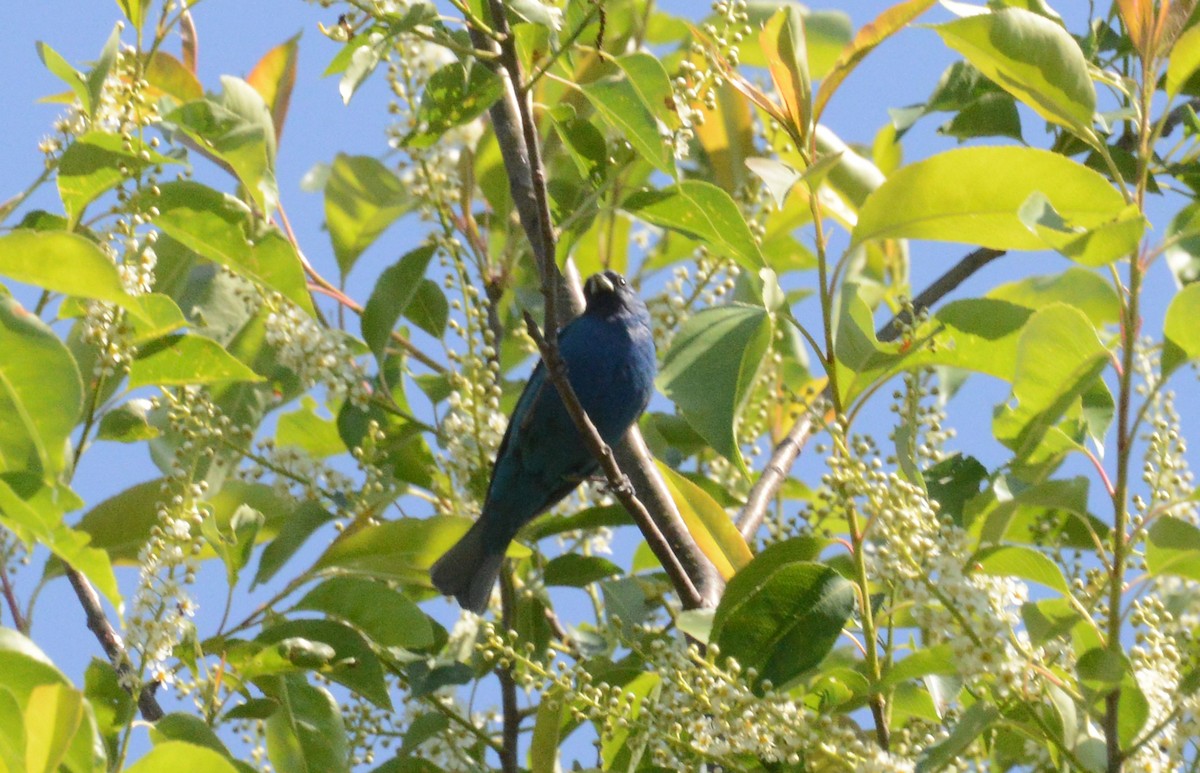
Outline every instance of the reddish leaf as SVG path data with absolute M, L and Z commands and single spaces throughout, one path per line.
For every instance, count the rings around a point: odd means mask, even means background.
M 194 74 L 197 72 L 198 49 L 198 37 L 193 18 L 189 10 L 185 8 L 182 12 L 180 18 L 180 25 L 181 51 L 183 63 L 190 72 Z
M 833 68 L 822 82 L 815 101 L 813 115 L 814 124 L 818 121 L 826 104 L 841 83 L 849 74 L 876 46 L 920 15 L 933 5 L 936 0 L 907 0 L 884 11 L 872 22 L 862 27 L 842 52 Z
M 270 109 L 274 124 L 277 143 L 280 138 L 296 79 L 299 35 L 296 35 L 267 53 L 255 66 L 245 80 L 261 95 Z

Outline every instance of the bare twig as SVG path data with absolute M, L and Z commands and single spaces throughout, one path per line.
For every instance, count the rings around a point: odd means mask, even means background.
M 2 588 L 4 597 L 10 609 L 14 628 L 23 633 L 28 634 L 27 622 L 21 612 L 20 607 L 8 576 L 7 566 L 0 564 L 0 588 Z
M 776 447 L 762 474 L 749 492 L 746 504 L 735 519 L 735 525 L 748 541 L 757 533 L 767 509 L 787 477 L 804 444 L 815 427 L 811 416 L 802 415 Z M 913 310 L 919 313 L 929 308 L 989 262 L 1003 255 L 1004 251 L 981 248 L 970 253 L 913 299 Z M 882 327 L 877 334 L 877 339 L 884 342 L 895 340 L 909 319 L 906 312 L 902 312 Z
M 129 677 L 133 676 L 133 669 L 123 642 L 103 612 L 100 600 L 94 589 L 85 577 L 71 566 L 64 563 L 65 572 L 85 612 L 87 625 L 96 637 L 123 682 Z M 155 696 L 156 684 L 145 685 L 137 697 L 139 709 L 146 720 L 154 722 L 162 718 L 164 713 Z

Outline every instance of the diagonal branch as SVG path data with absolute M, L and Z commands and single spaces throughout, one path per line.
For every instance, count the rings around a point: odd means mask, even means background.
M 751 540 L 760 528 L 767 509 L 788 476 L 795 461 L 814 428 L 812 416 L 802 415 L 775 449 L 765 468 L 748 495 L 746 504 L 735 519 L 735 524 L 745 539 Z M 989 262 L 1003 255 L 1004 251 L 987 248 L 980 248 L 970 253 L 913 299 L 912 308 L 918 313 L 925 311 Z M 878 341 L 893 341 L 911 320 L 907 312 L 902 312 L 882 327 L 877 334 Z
M 545 305 L 543 361 L 579 429 L 608 476 L 615 493 L 628 508 L 674 584 L 686 608 L 715 604 L 722 588 L 720 577 L 690 536 L 636 426 L 632 427 L 614 453 L 599 438 L 587 417 L 578 404 L 565 377 L 557 351 L 557 332 L 561 323 L 583 312 L 583 302 L 578 280 L 568 262 L 568 277 L 561 276 L 555 258 L 555 235 L 549 211 L 545 174 L 537 129 L 532 116 L 531 95 L 517 88 L 523 81 L 502 1 L 488 0 L 493 24 L 503 42 L 500 46 L 476 29 L 470 29 L 474 46 L 499 53 L 495 62 L 484 62 L 500 76 L 505 86 L 503 95 L 489 112 L 508 175 L 514 204 L 538 265 Z M 536 325 L 530 325 L 530 333 L 539 341 Z M 644 496 L 653 510 L 649 510 L 636 494 Z
M 69 565 L 64 563 L 65 572 L 85 612 L 87 627 L 93 632 L 124 684 L 133 674 L 129 657 L 121 638 L 105 615 L 96 591 L 82 574 Z M 152 683 L 143 687 L 137 698 L 138 705 L 142 715 L 148 721 L 155 722 L 163 717 L 164 713 L 154 694 L 157 685 Z

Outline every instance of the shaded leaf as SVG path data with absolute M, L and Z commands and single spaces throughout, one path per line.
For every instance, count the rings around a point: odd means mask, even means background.
M 692 427 L 720 453 L 745 470 L 735 429 L 752 384 L 768 348 L 772 327 L 770 316 L 763 308 L 735 304 L 703 310 L 687 320 L 678 332 L 665 356 L 657 380 L 660 390 L 674 402 Z
M 836 641 L 855 606 L 855 594 L 851 584 L 830 567 L 809 561 L 808 541 L 789 540 L 770 545 L 730 581 L 715 613 L 711 639 L 717 643 L 723 656 L 735 658 L 743 669 L 754 668 L 759 672 L 754 688 L 760 692 L 768 679 L 776 688 L 785 688 L 804 672 L 820 663 Z

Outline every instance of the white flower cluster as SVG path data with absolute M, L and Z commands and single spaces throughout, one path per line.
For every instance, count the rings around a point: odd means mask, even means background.
M 198 606 L 185 587 L 193 582 L 202 543 L 200 528 L 204 515 L 196 505 L 207 487 L 203 483 L 185 484 L 173 494 L 168 481 L 164 486 L 165 499 L 157 508 L 158 523 L 138 554 L 139 572 L 138 586 L 132 602 L 132 610 L 127 620 L 126 643 L 130 650 L 140 654 L 143 679 L 165 685 L 174 682 L 174 673 L 169 664 L 173 650 L 191 629 L 191 620 Z
M 365 405 L 370 400 L 371 392 L 361 367 L 337 332 L 326 328 L 279 294 L 272 294 L 268 299 L 271 310 L 265 321 L 267 343 L 275 348 L 278 362 L 294 372 L 306 389 L 321 384 L 328 390 L 331 401 L 347 398 L 355 405 Z
M 756 677 L 752 669 L 744 671 L 735 660 L 721 657 L 717 646 L 710 645 L 703 655 L 696 646 L 658 636 L 641 640 L 639 627 L 633 628 L 633 639 L 625 639 L 621 630 L 608 631 L 644 660 L 643 670 L 654 677 L 639 676 L 640 690 L 596 681 L 584 662 L 567 664 L 550 649 L 547 663 L 533 657 L 531 645 L 519 643 L 513 631 L 504 637 L 485 624 L 479 650 L 485 658 L 512 669 L 520 685 L 541 693 L 542 700 L 564 705 L 576 721 L 590 721 L 596 726 L 601 743 L 624 736 L 630 748 L 641 748 L 655 766 L 696 771 L 709 764 L 741 769 L 747 755 L 766 762 L 793 765 L 805 763 L 808 769 L 844 771 L 912 770 L 914 761 L 880 751 L 854 724 L 816 713 L 798 696 L 765 688 L 765 694 L 759 696 L 750 688 Z
M 893 472 L 885 471 L 872 443 L 863 438 L 834 439 L 841 451 L 831 454 L 825 482 L 836 509 L 856 509 L 866 524 L 873 548 L 870 576 L 897 588 L 902 598 L 911 601 L 915 623 L 933 638 L 927 643 L 948 642 L 954 651 L 956 668 L 968 687 L 989 688 L 999 699 L 1015 692 L 1025 692 L 1030 671 L 1028 658 L 1034 656 L 1019 630 L 1021 606 L 1027 598 L 1027 586 L 1010 578 L 985 575 L 964 564 L 971 552 L 969 535 L 950 520 L 939 518 L 936 506 L 921 489 Z

